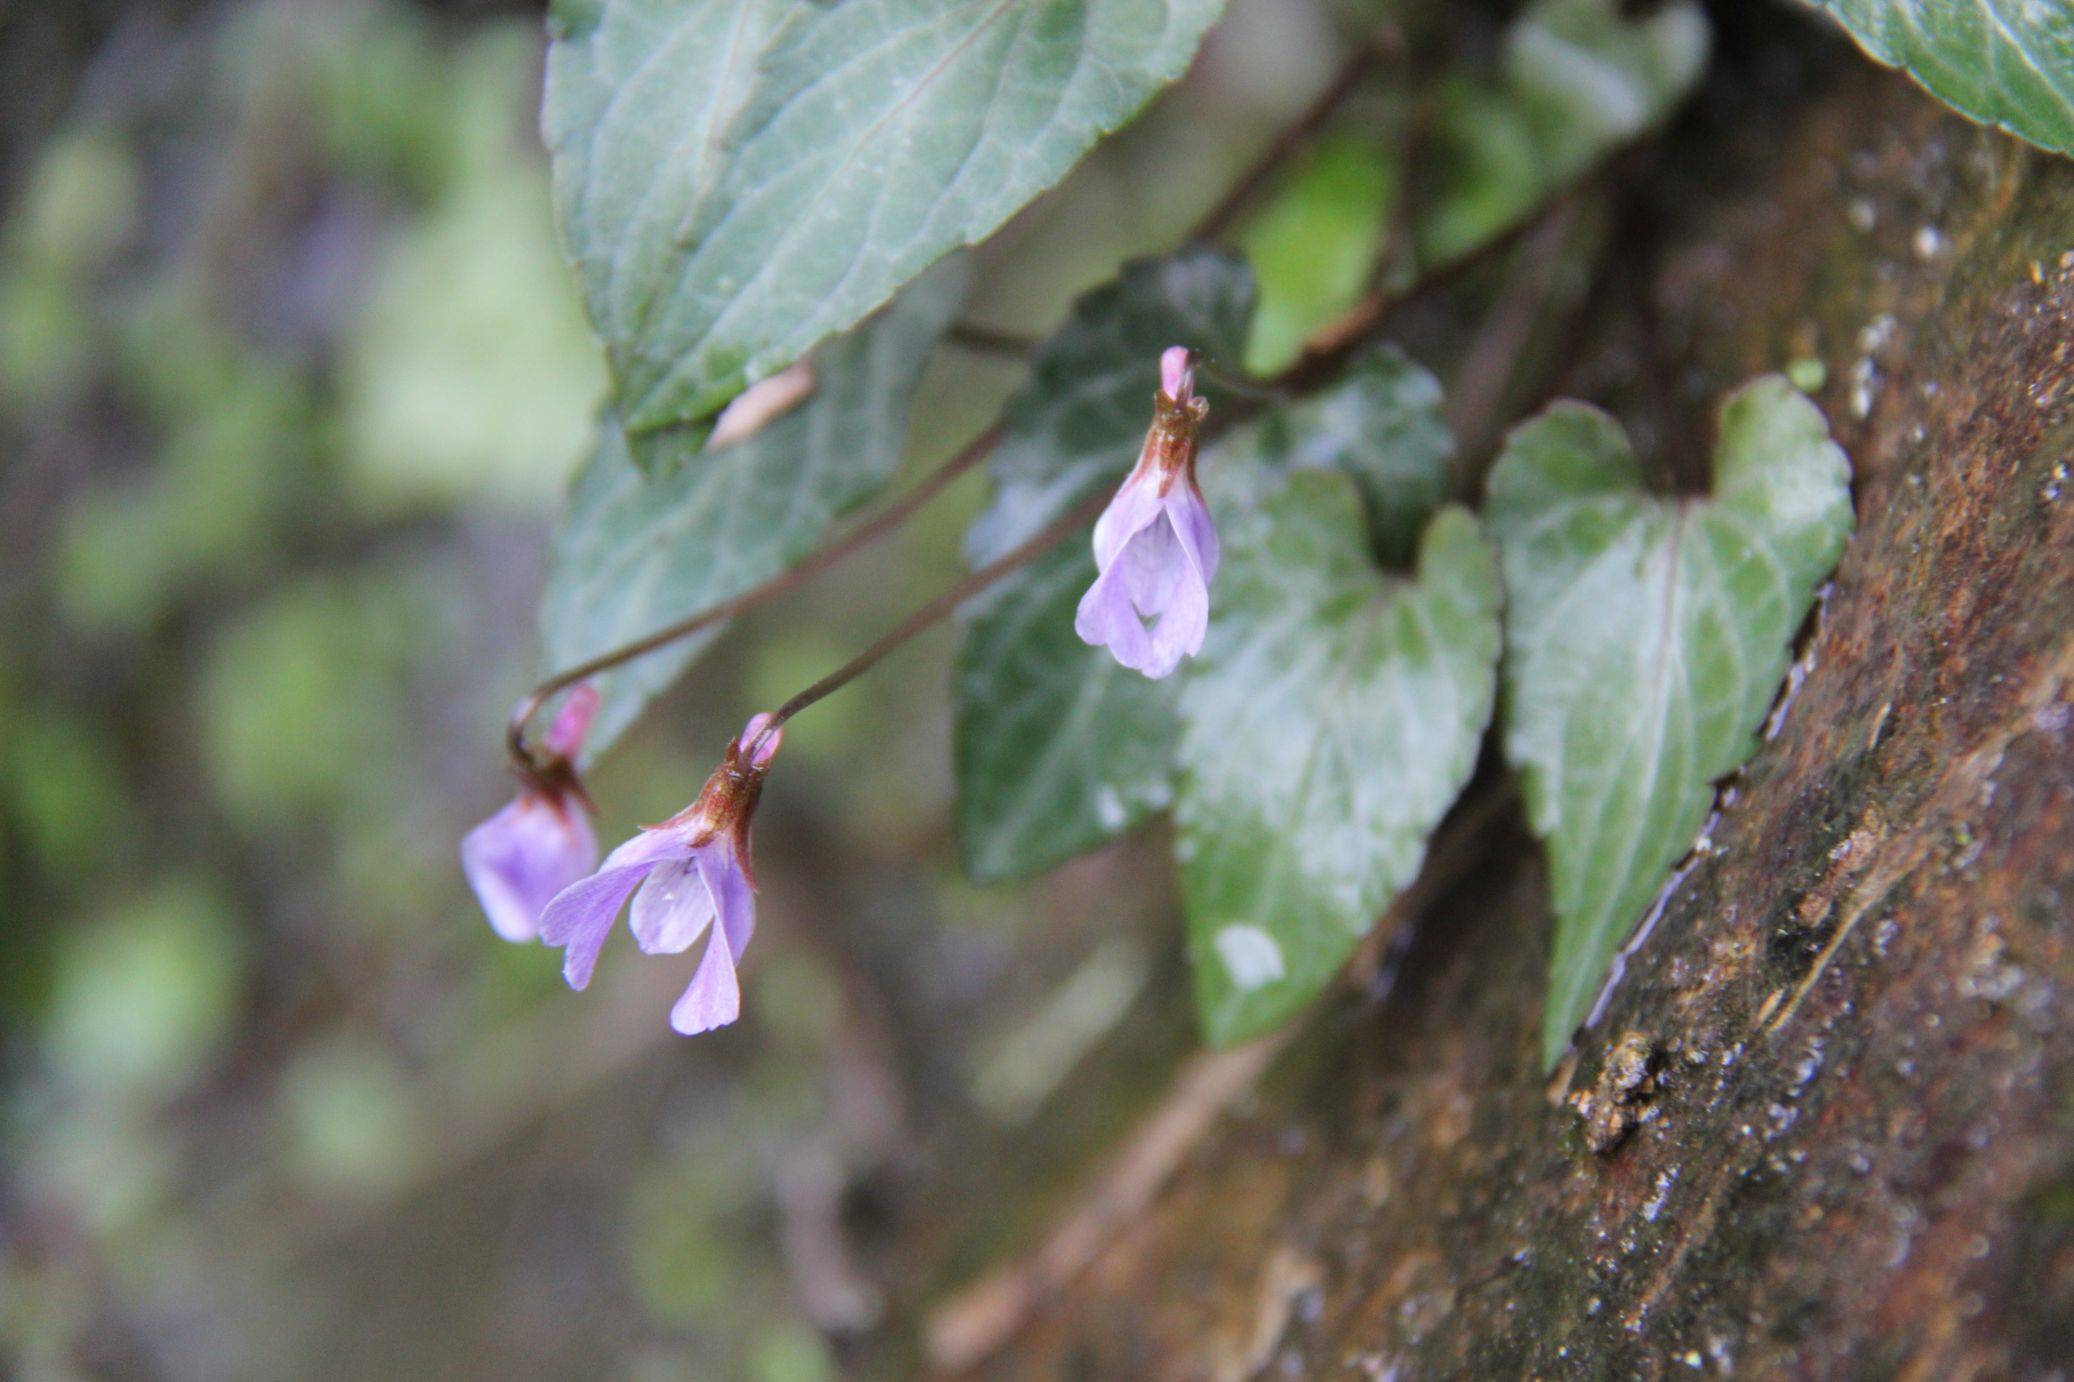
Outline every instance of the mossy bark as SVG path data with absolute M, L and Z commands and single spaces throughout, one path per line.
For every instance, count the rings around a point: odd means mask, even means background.
M 1815 64 L 1750 65 L 1715 84 L 1651 178 L 1642 231 L 1580 340 L 1564 388 L 1621 411 L 1644 449 L 1704 451 L 1703 423 L 1720 393 L 1754 373 L 1822 361 L 1820 399 L 1854 464 L 1859 531 L 1809 632 L 1778 729 L 1726 793 L 1709 841 L 1631 961 L 1606 1013 L 1551 1082 L 1536 1055 L 1549 926 L 1542 856 L 1516 823 L 1484 831 L 1470 876 L 1420 916 L 1403 972 L 1385 1000 L 1332 1003 L 1263 1081 L 1256 1101 L 1219 1123 L 1156 1201 L 984 1365 L 998 1375 L 1135 1377 L 1902 1376 L 2044 1375 L 2074 1363 L 2074 478 L 2074 167 L 1947 116 L 1908 85 L 1831 49 L 1819 92 L 1804 83 Z

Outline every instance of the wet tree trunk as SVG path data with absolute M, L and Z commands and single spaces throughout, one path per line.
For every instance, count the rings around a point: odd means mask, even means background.
M 1606 1014 L 1552 1081 L 1535 1058 L 1549 927 L 1544 863 L 1515 820 L 1482 829 L 1463 878 L 1421 914 L 1402 974 L 1385 1000 L 1332 1003 L 1193 1149 L 1153 1205 L 1117 1224 L 1093 1263 L 1044 1299 L 982 1367 L 1002 1375 L 1136 1377 L 2044 1376 L 2074 1361 L 2074 478 L 2074 168 L 1947 116 L 1904 83 L 1826 48 L 1811 62 L 1750 65 L 1713 89 L 1651 177 L 1645 225 L 1581 340 L 1567 388 L 1622 411 L 1644 449 L 1693 449 L 1721 389 L 1800 359 L 1826 363 L 1820 398 L 1855 465 L 1859 529 L 1806 643 L 1789 712 L 1729 793 L 1709 843 L 1634 956 Z

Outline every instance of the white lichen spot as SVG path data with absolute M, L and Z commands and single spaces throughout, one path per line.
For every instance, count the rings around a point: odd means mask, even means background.
M 1260 928 L 1249 925 L 1228 925 L 1217 933 L 1214 945 L 1236 988 L 1243 992 L 1256 989 L 1282 978 L 1286 971 L 1282 950 L 1276 941 Z
M 1656 1178 L 1652 1195 L 1642 1206 L 1641 1211 L 1646 1221 L 1653 1223 L 1658 1219 L 1666 1205 L 1671 1190 L 1678 1178 L 1678 1168 L 1672 1167 L 1661 1172 Z
M 1097 791 L 1094 801 L 1095 812 L 1099 823 L 1106 830 L 1112 831 L 1121 829 L 1127 821 L 1127 813 L 1122 799 L 1113 786 L 1104 785 Z
M 1850 405 L 1853 415 L 1861 421 L 1870 415 L 1876 393 L 1877 379 L 1877 368 L 1872 359 L 1866 356 L 1855 363 L 1850 373 Z

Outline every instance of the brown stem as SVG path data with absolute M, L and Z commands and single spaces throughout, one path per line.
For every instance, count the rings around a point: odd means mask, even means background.
M 949 344 L 978 353 L 1016 359 L 1028 359 L 1043 344 L 1038 338 L 969 321 L 954 322 L 946 331 L 945 340 Z
M 1634 160 L 1647 156 L 1647 144 L 1617 148 L 1545 195 L 1537 207 L 1473 249 L 1419 275 L 1410 283 L 1395 290 L 1380 286 L 1370 291 L 1357 305 L 1312 337 L 1297 361 L 1265 384 L 1300 394 L 1337 375 L 1353 355 L 1376 336 L 1394 314 L 1411 301 L 1452 284 L 1504 257 L 1553 218 L 1575 215 L 1575 204 L 1589 189 Z
M 771 716 L 754 741 L 743 746 L 743 756 L 753 761 L 765 742 L 801 711 L 860 677 L 897 648 L 955 610 L 958 606 L 1023 566 L 1093 520 L 1110 500 L 1108 492 L 1096 493 L 1000 557 L 943 591 L 850 661 L 787 700 Z
M 548 698 L 582 681 L 755 608 L 788 592 L 899 525 L 960 476 L 984 459 L 999 441 L 1004 428 L 997 422 L 978 434 L 959 451 L 886 508 L 788 570 L 742 592 L 638 639 L 567 669 L 540 683 L 517 704 L 507 728 L 507 747 L 518 771 L 530 775 L 540 768 L 526 741 L 526 728 Z
M 1375 69 L 1386 55 L 1383 48 L 1369 42 L 1355 52 L 1312 103 L 1293 123 L 1282 130 L 1259 154 L 1224 196 L 1197 220 L 1185 237 L 1192 241 L 1212 241 L 1222 236 L 1288 160 L 1311 143 L 1357 88 Z
M 998 420 L 942 466 L 877 515 L 791 569 L 729 599 L 554 676 L 533 689 L 516 707 L 507 730 L 507 746 L 516 767 L 527 776 L 541 769 L 526 743 L 526 727 L 547 699 L 576 683 L 754 608 L 796 587 L 900 524 L 993 450 L 1004 432 Z M 1379 288 L 1310 343 L 1298 360 L 1280 374 L 1251 387 L 1252 397 L 1224 415 L 1227 424 L 1255 412 L 1261 400 L 1306 392 L 1337 375 L 1355 353 L 1376 336 L 1397 310 L 1416 298 L 1444 286 L 1500 257 L 1549 218 L 1547 212 L 1526 217 L 1477 248 L 1394 292 Z M 914 628 L 904 625 L 845 668 L 787 704 L 771 727 L 869 668 L 905 639 L 1008 571 L 1043 550 L 1065 534 L 1047 529 L 1029 544 L 960 583 L 923 610 Z M 1592 168 L 1544 205 L 1559 208 L 1606 169 L 1609 159 Z M 1289 142 L 1278 140 L 1286 157 Z M 1347 80 L 1344 70 L 1334 88 Z
M 1003 430 L 998 421 L 894 504 L 793 568 L 739 594 L 553 676 L 533 688 L 515 707 L 506 734 L 507 750 L 520 773 L 535 775 L 540 767 L 526 741 L 527 726 L 549 698 L 579 682 L 737 616 L 787 592 L 896 527 L 992 450 Z M 1386 53 L 1385 47 L 1371 42 L 1356 52 L 1302 116 L 1273 140 L 1220 202 L 1200 219 L 1190 233 L 1191 239 L 1209 239 L 1221 234 L 1286 159 L 1307 145 Z M 1019 334 L 974 323 L 953 323 L 946 340 L 969 349 L 1026 359 L 1040 343 Z M 1238 392 L 1244 387 L 1226 378 Z

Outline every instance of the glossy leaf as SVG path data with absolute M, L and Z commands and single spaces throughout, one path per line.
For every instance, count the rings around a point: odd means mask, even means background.
M 1496 556 L 1465 509 L 1444 509 L 1425 530 L 1414 581 L 1387 576 L 1373 564 L 1361 496 L 1345 476 L 1300 470 L 1252 519 L 1229 524 L 1216 615 L 1202 654 L 1184 679 L 1177 845 L 1199 1015 L 1210 1041 L 1224 1044 L 1259 1034 L 1288 1018 L 1323 990 L 1421 863 L 1429 836 L 1468 779 L 1493 705 L 1499 640 Z
M 1978 122 L 2002 128 L 2044 148 L 2074 156 L 2074 7 L 2061 0 L 1814 0 L 1845 26 L 1869 55 L 1886 65 L 1900 68 L 1949 105 Z
M 1248 443 L 1266 468 L 1253 470 L 1254 477 L 1298 469 L 1335 470 L 1352 477 L 1363 499 L 1373 551 L 1390 567 L 1409 565 L 1427 521 L 1447 496 L 1447 461 L 1453 443 L 1444 419 L 1442 387 L 1431 374 L 1391 345 L 1370 349 L 1350 363 L 1341 381 L 1308 397 L 1270 412 L 1260 421 Z M 1213 500 L 1225 484 L 1249 473 L 1242 466 L 1212 466 L 1207 484 Z
M 1150 680 L 1078 640 L 1073 627 L 1077 604 L 1097 573 L 1084 541 L 1064 543 L 1033 564 L 973 617 L 959 655 L 956 688 L 957 819 L 966 873 L 984 883 L 1042 870 L 1109 841 L 1171 803 L 1172 756 L 1178 735 L 1175 680 Z
M 557 671 L 667 625 L 777 574 L 812 550 L 833 520 L 877 494 L 898 466 L 906 436 L 909 403 L 925 362 L 963 296 L 965 270 L 949 264 L 918 282 L 885 313 L 814 357 L 815 391 L 806 401 L 739 443 L 676 463 L 663 478 L 650 480 L 631 462 L 622 430 L 607 418 L 596 451 L 580 473 L 553 546 L 540 617 L 546 665 Z M 587 746 L 598 753 L 719 634 L 718 626 L 604 676 L 599 683 L 603 701 Z M 688 427 L 670 433 L 670 445 L 696 453 L 702 434 Z
M 1816 407 L 1779 377 L 1764 377 L 1736 392 L 1724 406 L 1709 499 L 1666 499 L 1645 492 L 1640 468 L 1618 423 L 1582 403 L 1559 403 L 1512 434 L 1491 478 L 1488 516 L 1501 550 L 1506 589 L 1506 753 L 1521 774 L 1530 820 L 1550 848 L 1556 928 L 1543 1052 L 1552 1064 L 1593 999 L 1614 955 L 1704 822 L 1716 781 L 1745 761 L 1790 658 L 1792 638 L 1852 528 L 1848 463 Z
M 582 272 L 592 317 L 608 347 L 624 419 L 634 433 L 701 418 L 884 302 L 900 285 L 950 250 L 982 239 L 1185 69 L 1222 0 L 851 0 L 833 5 L 797 0 L 565 0 L 557 6 L 543 119 L 567 243 Z

